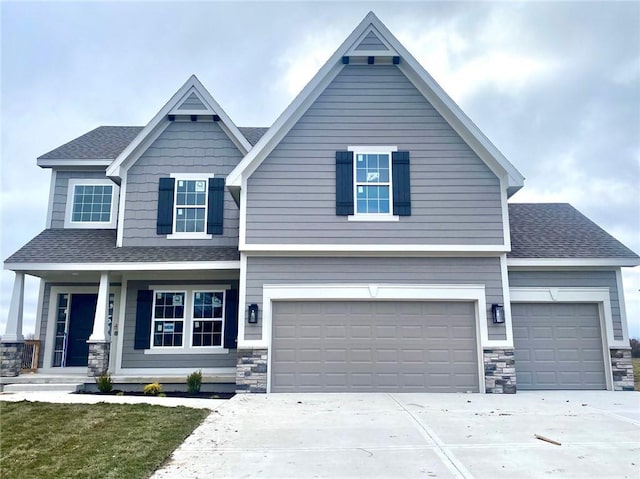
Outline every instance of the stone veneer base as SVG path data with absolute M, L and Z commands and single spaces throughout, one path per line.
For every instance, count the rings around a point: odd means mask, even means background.
M 611 349 L 610 353 L 613 381 L 613 389 L 616 391 L 634 391 L 634 376 L 631 352 L 631 349 Z
M 97 377 L 107 372 L 109 366 L 110 342 L 89 342 L 88 364 L 87 373 L 88 377 Z
M 268 353 L 267 349 L 238 349 L 237 354 L 236 383 L 236 393 L 267 393 L 267 363 Z
M 22 362 L 22 354 L 24 346 L 24 342 L 0 342 L 0 376 L 5 377 L 14 377 L 19 376 Z
M 484 349 L 483 354 L 485 389 L 486 393 L 495 394 L 512 394 L 516 393 L 516 381 L 514 349 Z

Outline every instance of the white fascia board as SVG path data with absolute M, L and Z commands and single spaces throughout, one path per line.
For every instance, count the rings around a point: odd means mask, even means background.
M 206 105 L 219 116 L 221 120 L 227 127 L 233 138 L 238 144 L 244 147 L 240 150 L 243 154 L 250 150 L 251 146 L 231 120 L 200 82 L 194 74 L 182 86 L 169 100 L 152 119 L 138 135 L 125 149 L 107 169 L 107 176 L 121 177 L 121 168 L 126 168 L 130 158 L 137 151 L 139 146 L 161 125 L 165 122 L 164 129 L 168 124 L 167 115 L 184 99 L 186 95 L 194 91 L 198 93 L 200 98 L 204 100 Z
M 413 244 L 405 245 L 349 244 L 342 245 L 338 244 L 245 244 L 240 246 L 240 252 L 279 252 L 292 253 L 299 252 L 320 253 L 324 252 L 381 253 L 393 252 L 406 253 L 416 252 L 431 253 L 475 253 L 479 252 L 494 253 L 504 253 L 508 252 L 508 248 L 504 245 L 417 245 Z
M 507 258 L 507 266 L 512 267 L 634 267 L 640 265 L 640 258 Z
M 524 177 L 501 153 L 443 90 L 418 62 L 402 45 L 372 11 L 365 18 L 348 37 L 283 113 L 252 150 L 227 177 L 227 185 L 240 188 L 242 175 L 247 179 L 273 149 L 328 84 L 327 77 L 332 80 L 343 67 L 341 59 L 345 56 L 365 32 L 375 28 L 381 41 L 397 52 L 401 58 L 399 68 L 434 107 L 452 126 L 498 177 L 502 177 L 506 172 L 508 180 L 508 187 L 521 188 L 524 183 Z
M 207 262 L 197 261 L 191 262 L 174 262 L 154 263 L 132 262 L 94 263 L 4 263 L 4 269 L 20 272 L 21 271 L 137 271 L 184 271 L 211 270 L 231 270 L 240 268 L 240 261 L 211 261 Z
M 107 167 L 115 161 L 112 159 L 37 159 L 37 165 L 42 168 L 61 167 L 93 166 L 103 166 Z

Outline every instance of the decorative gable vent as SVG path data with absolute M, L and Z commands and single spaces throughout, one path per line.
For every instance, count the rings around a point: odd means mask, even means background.
M 187 98 L 176 110 L 207 110 L 207 108 L 193 91 Z
M 389 51 L 389 49 L 378 37 L 374 32 L 375 31 L 370 30 L 366 35 L 364 39 L 356 46 L 355 50 L 376 51 Z

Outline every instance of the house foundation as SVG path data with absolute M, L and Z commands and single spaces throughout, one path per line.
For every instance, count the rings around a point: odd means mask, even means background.
M 514 349 L 484 349 L 483 354 L 485 389 L 486 393 L 497 394 L 512 394 L 516 393 L 516 381 Z
M 14 377 L 19 376 L 21 368 L 22 358 L 22 354 L 24 346 L 24 342 L 0 342 L 0 376 L 5 377 Z
M 267 369 L 268 353 L 267 349 L 252 349 L 244 350 L 238 349 L 238 355 L 236 373 L 236 393 L 267 393 Z

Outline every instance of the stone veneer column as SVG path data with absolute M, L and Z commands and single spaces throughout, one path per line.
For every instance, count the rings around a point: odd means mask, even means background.
M 22 354 L 24 346 L 24 342 L 18 341 L 20 342 L 0 342 L 0 376 L 5 377 L 14 377 L 19 376 L 21 368 L 22 358 Z
M 613 380 L 613 389 L 616 391 L 634 391 L 634 377 L 631 350 L 629 349 L 611 349 L 610 352 Z
M 88 377 L 97 377 L 107 372 L 109 365 L 110 343 L 105 341 L 103 342 L 89 342 L 88 364 L 87 373 Z
M 512 394 L 516 393 L 516 378 L 515 369 L 514 350 L 510 349 L 484 349 L 483 356 L 485 378 L 485 387 L 486 393 L 501 394 Z
M 268 352 L 267 349 L 238 349 L 237 354 L 236 385 L 236 393 L 266 393 L 267 389 L 267 356 Z

